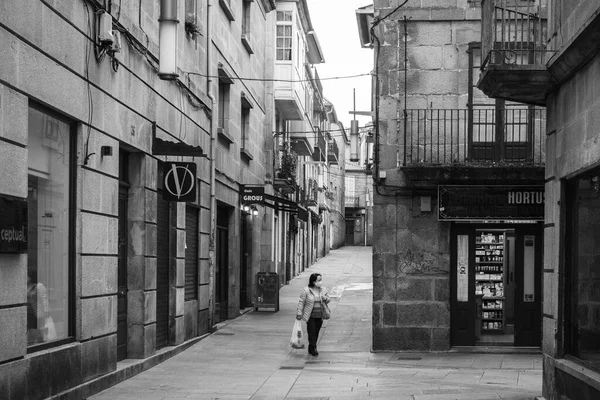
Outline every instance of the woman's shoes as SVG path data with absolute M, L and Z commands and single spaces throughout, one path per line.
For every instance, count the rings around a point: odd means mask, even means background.
M 316 351 L 316 347 L 315 349 L 309 349 L 308 353 L 309 351 L 309 355 L 310 354 L 313 356 L 318 356 L 319 354 L 317 350 Z

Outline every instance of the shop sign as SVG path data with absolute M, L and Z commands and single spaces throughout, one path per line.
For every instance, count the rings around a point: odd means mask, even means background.
M 195 163 L 177 162 L 165 162 L 164 166 L 163 187 L 164 185 L 163 195 L 163 199 L 167 201 L 180 202 L 196 202 L 197 186 L 197 167 Z
M 255 204 L 264 205 L 265 191 L 264 187 L 260 186 L 241 186 L 241 202 L 242 206 Z
M 544 220 L 544 186 L 464 186 L 438 186 L 438 220 L 465 220 Z
M 27 201 L 25 200 L 0 196 L 0 253 L 27 253 Z

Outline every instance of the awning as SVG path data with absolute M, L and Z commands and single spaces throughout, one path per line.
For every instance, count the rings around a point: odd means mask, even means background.
M 153 122 L 152 131 L 153 136 L 152 149 L 152 154 L 155 155 L 187 156 L 203 157 L 207 157 L 200 146 L 192 146 L 174 137 L 173 138 L 179 141 L 171 141 L 159 138 L 156 135 L 157 125 L 156 127 L 156 122 Z
M 265 194 L 264 197 L 265 200 L 264 205 L 272 208 L 278 211 L 291 212 L 289 213 L 298 214 L 298 207 L 299 207 L 297 203 L 287 199 L 267 194 Z
M 301 206 L 298 206 L 298 219 L 299 219 L 305 222 L 308 222 L 309 216 L 308 210 L 305 208 Z

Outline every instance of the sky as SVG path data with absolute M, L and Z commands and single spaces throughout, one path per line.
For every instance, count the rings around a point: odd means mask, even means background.
M 355 9 L 372 4 L 372 0 L 307 0 L 312 23 L 323 52 L 325 63 L 316 65 L 320 78 L 324 78 L 369 73 L 374 69 L 372 49 L 363 49 L 360 44 Z M 324 95 L 335 107 L 338 118 L 343 124 L 346 129 L 350 129 L 350 121 L 354 118 L 350 113 L 353 109 L 353 89 L 356 89 L 356 111 L 371 111 L 371 76 L 364 76 L 356 78 L 333 80 L 322 80 Z M 371 121 L 371 117 L 357 116 L 360 127 Z

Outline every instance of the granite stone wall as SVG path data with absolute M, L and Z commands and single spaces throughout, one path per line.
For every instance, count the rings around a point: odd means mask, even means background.
M 466 109 L 468 101 L 469 59 L 467 51 L 470 43 L 480 42 L 480 8 L 475 3 L 464 0 L 438 1 L 412 0 L 382 22 L 376 32 L 381 43 L 379 62 L 380 95 L 379 100 L 379 171 L 385 172 L 386 177 L 379 191 L 374 192 L 373 229 L 373 350 L 421 350 L 442 351 L 450 348 L 450 223 L 437 221 L 435 182 L 423 189 L 413 189 L 413 183 L 408 180 L 401 167 L 404 157 L 404 139 L 406 134 L 409 152 L 412 131 L 404 132 L 403 109 Z M 376 16 L 387 15 L 403 2 L 393 0 L 374 1 Z M 421 212 L 421 196 L 431 197 L 432 211 Z

